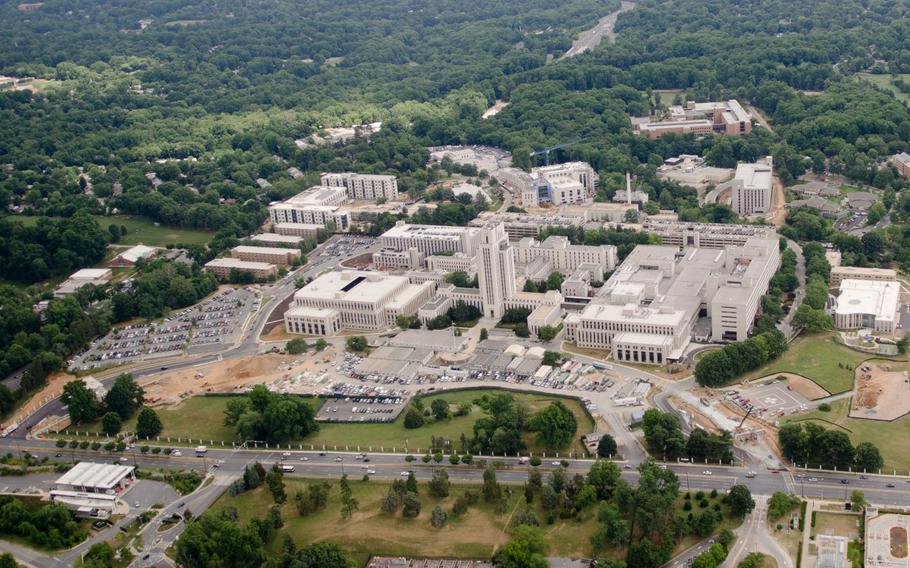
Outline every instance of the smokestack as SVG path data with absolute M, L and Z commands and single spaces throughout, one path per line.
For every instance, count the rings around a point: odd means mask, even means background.
M 627 200 L 627 204 L 630 205 L 632 204 L 632 200 L 631 195 L 632 191 L 631 182 L 631 174 L 627 170 L 626 177 L 626 182 Z

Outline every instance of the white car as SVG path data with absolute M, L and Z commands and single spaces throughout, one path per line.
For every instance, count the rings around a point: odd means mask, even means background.
M 291 453 L 289 452 L 284 452 L 282 455 L 282 457 L 289 458 L 287 457 L 291 457 Z
M 368 469 L 366 473 L 369 475 L 371 475 L 376 474 L 376 470 L 372 469 Z
M 403 471 L 399 474 L 402 476 L 407 477 L 410 475 L 410 472 L 408 471 Z
M 705 470 L 701 473 L 704 475 L 712 475 L 712 472 L 709 470 Z
M 182 454 L 180 450 L 174 450 L 171 455 L 174 456 L 178 457 L 182 456 Z
M 309 458 L 305 456 L 301 456 L 300 459 L 300 461 L 309 461 Z
M 124 457 L 120 457 L 119 461 L 123 462 L 127 462 L 128 460 L 128 458 Z
M 342 462 L 343 460 L 343 458 L 341 457 L 337 457 L 333 460 L 336 462 Z

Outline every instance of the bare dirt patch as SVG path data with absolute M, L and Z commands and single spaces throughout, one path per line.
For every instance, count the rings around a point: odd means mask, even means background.
M 158 405 L 175 403 L 194 395 L 217 392 L 239 392 L 250 386 L 261 383 L 269 384 L 287 382 L 287 387 L 291 390 L 304 392 L 313 390 L 318 373 L 317 365 L 327 357 L 332 358 L 332 347 L 319 354 L 303 354 L 299 356 L 271 354 L 252 356 L 230 361 L 222 361 L 199 367 L 157 374 L 140 381 L 146 392 L 146 398 L 151 404 Z M 305 377 L 313 380 L 304 380 L 295 386 L 297 377 Z
M 906 528 L 899 526 L 894 526 L 889 530 L 890 538 L 890 545 L 891 555 L 896 558 L 906 558 L 908 554 L 908 534 Z
M 855 418 L 859 418 L 890 421 L 898 418 L 910 412 L 910 379 L 908 375 L 906 364 L 896 363 L 868 363 L 856 369 L 856 376 L 854 396 L 849 416 Z
M 788 373 L 779 373 L 787 378 L 787 388 L 797 393 L 809 400 L 814 400 L 826 397 L 831 394 L 816 383 L 806 378 L 799 375 Z

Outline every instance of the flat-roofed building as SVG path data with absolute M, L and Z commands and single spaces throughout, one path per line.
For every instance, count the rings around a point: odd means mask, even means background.
M 477 270 L 476 261 L 476 257 L 466 255 L 463 253 L 455 253 L 451 255 L 438 255 L 428 256 L 426 259 L 427 268 L 432 271 L 437 271 L 445 273 L 458 272 L 464 272 L 470 275 L 475 274 Z
M 541 242 L 531 238 L 523 238 L 513 248 L 516 263 L 528 264 L 538 258 L 543 258 L 551 262 L 553 269 L 563 273 L 571 273 L 583 264 L 592 264 L 602 266 L 601 273 L 613 270 L 616 264 L 617 253 L 615 245 L 607 245 L 594 246 L 586 245 L 572 245 L 567 237 L 559 235 L 551 235 Z
M 232 258 L 250 262 L 268 263 L 285 266 L 293 264 L 294 260 L 300 258 L 302 252 L 298 249 L 274 247 L 240 245 L 235 247 L 231 251 Z
M 902 152 L 891 157 L 890 161 L 904 177 L 910 178 L 910 153 Z
M 408 224 L 400 220 L 396 225 L 381 235 L 379 240 L 382 247 L 400 251 L 404 251 L 413 248 L 428 256 L 440 253 L 453 252 L 475 256 L 479 240 L 479 230 L 472 227 L 426 225 Z
M 856 280 L 873 281 L 893 282 L 897 280 L 897 275 L 896 271 L 891 269 L 844 266 L 836 266 L 831 269 L 830 276 L 830 286 L 835 288 L 840 286 L 841 282 L 846 279 Z
M 61 298 L 74 293 L 80 288 L 86 285 L 102 286 L 107 284 L 111 281 L 113 274 L 111 270 L 107 268 L 85 268 L 77 271 L 55 289 L 54 297 Z
M 780 257 L 777 239 L 753 238 L 743 246 L 718 249 L 639 245 L 614 272 L 589 305 L 579 313 L 568 316 L 565 321 L 566 337 L 582 347 L 610 349 L 617 360 L 661 364 L 680 358 L 691 338 L 694 324 L 703 313 L 711 318 L 711 338 L 716 341 L 745 341 L 758 311 L 759 302 L 779 264 Z
M 731 188 L 732 194 L 732 208 L 738 214 L 743 216 L 769 213 L 771 209 L 773 189 L 772 184 L 772 174 L 773 164 L 771 155 L 756 163 L 741 163 L 737 165 Z
M 278 235 L 295 236 L 305 239 L 317 239 L 320 231 L 325 229 L 323 224 L 314 224 L 287 222 L 285 223 L 273 223 L 273 229 Z
M 646 135 L 654 139 L 668 133 L 704 135 L 715 133 L 730 136 L 742 136 L 752 131 L 752 117 L 736 99 L 724 101 L 701 102 L 687 101 L 685 105 L 674 105 L 669 107 L 669 116 L 666 120 L 654 121 L 649 117 L 642 119 L 632 118 L 633 131 Z
M 260 243 L 276 246 L 298 247 L 303 239 L 303 237 L 298 235 L 287 235 L 276 233 L 263 233 L 251 236 L 251 240 Z
M 431 282 L 412 284 L 407 277 L 367 271 L 341 270 L 323 274 L 296 292 L 291 306 L 285 314 L 285 326 L 288 333 L 309 333 L 315 335 L 332 335 L 342 328 L 361 330 L 382 330 L 395 326 L 397 317 L 403 315 L 415 315 L 420 307 L 432 296 L 436 285 Z
M 114 257 L 108 264 L 111 267 L 134 267 L 139 260 L 148 259 L 152 257 L 157 253 L 158 249 L 143 245 L 136 245 L 121 253 Z
M 593 198 L 597 183 L 597 175 L 589 164 L 582 162 L 569 162 L 562 164 L 533 168 L 529 177 L 531 183 L 520 189 L 522 204 L 531 207 L 538 207 L 542 204 L 549 204 L 556 205 L 582 203 Z
M 643 224 L 642 230 L 660 237 L 662 245 L 682 247 L 721 249 L 731 246 L 742 246 L 752 238 L 777 239 L 778 235 L 773 227 L 759 225 L 719 224 L 671 221 L 661 221 L 649 219 Z
M 302 206 L 325 206 L 342 205 L 348 200 L 347 193 L 343 187 L 332 187 L 324 185 L 309 188 L 285 200 L 284 203 Z
M 882 333 L 892 334 L 896 332 L 900 302 L 900 285 L 895 281 L 856 280 L 846 279 L 840 282 L 834 317 L 836 328 L 840 330 L 867 329 Z
M 560 305 L 556 304 L 542 304 L 533 310 L 527 319 L 527 326 L 532 336 L 538 336 L 542 327 L 556 327 L 561 323 L 563 311 Z
M 116 465 L 107 463 L 79 462 L 55 481 L 55 489 L 63 491 L 72 491 L 90 493 L 114 494 L 128 486 L 135 478 L 133 466 Z
M 394 249 L 381 249 L 373 253 L 372 258 L 373 264 L 376 268 L 385 269 L 399 269 L 399 268 L 416 270 L 423 267 L 426 257 L 424 253 L 413 247 L 403 251 L 399 251 Z
M 398 186 L 396 177 L 391 175 L 363 174 L 346 172 L 348 173 L 322 173 L 321 182 L 324 186 L 344 188 L 349 199 L 375 201 L 380 199 L 395 200 L 398 196 Z
M 350 228 L 351 222 L 350 214 L 337 206 L 319 205 L 302 205 L 287 202 L 270 205 L 269 209 L 270 220 L 277 226 L 285 224 L 294 224 L 317 225 L 324 228 L 332 224 L 337 230 L 344 231 Z
M 274 264 L 262 262 L 246 261 L 234 258 L 226 258 L 217 258 L 205 264 L 205 269 L 213 273 L 220 279 L 225 279 L 229 278 L 231 271 L 234 270 L 251 274 L 254 279 L 259 280 L 266 280 L 277 275 L 277 268 Z

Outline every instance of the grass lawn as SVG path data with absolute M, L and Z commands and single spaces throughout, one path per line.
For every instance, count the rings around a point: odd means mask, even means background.
M 852 389 L 854 372 L 844 367 L 853 367 L 873 356 L 852 350 L 836 342 L 834 336 L 830 334 L 802 335 L 791 343 L 788 350 L 779 358 L 743 376 L 743 380 L 758 378 L 782 372 L 794 372 L 810 378 L 832 394 L 843 392 Z
M 910 455 L 907 451 L 907 440 L 910 435 L 910 416 L 905 416 L 893 422 L 889 422 L 852 418 L 848 417 L 850 399 L 831 402 L 831 410 L 827 412 L 817 410 L 788 417 L 786 421 L 801 421 L 812 420 L 825 427 L 829 428 L 842 427 L 850 437 L 854 445 L 864 442 L 872 442 L 878 447 L 885 461 L 884 470 L 892 470 L 896 469 L 907 471 L 910 467 Z
M 904 93 L 897 88 L 892 82 L 890 74 L 857 73 L 857 76 L 878 86 L 891 91 L 898 100 L 906 103 L 910 103 L 910 95 Z M 897 77 L 905 81 L 910 81 L 910 74 L 898 74 Z
M 456 519 L 451 516 L 448 525 L 441 529 L 434 529 L 429 520 L 432 509 L 437 505 L 449 513 L 455 499 L 467 489 L 479 490 L 479 485 L 453 485 L 449 498 L 439 499 L 429 496 L 425 482 L 420 483 L 421 514 L 415 519 L 404 519 L 400 513 L 393 516 L 381 512 L 380 503 L 390 487 L 388 482 L 351 480 L 352 495 L 359 501 L 359 511 L 348 521 L 340 517 L 340 498 L 337 480 L 330 480 L 331 486 L 327 507 L 308 517 L 300 517 L 294 504 L 293 495 L 307 484 L 307 480 L 285 475 L 288 502 L 281 507 L 285 526 L 278 531 L 288 533 L 299 547 L 316 541 L 331 541 L 342 547 L 362 566 L 371 555 L 467 558 L 490 558 L 496 548 L 508 541 L 509 518 L 526 505 L 520 485 L 504 486 L 512 491 L 505 514 L 497 515 L 492 507 L 482 502 L 471 506 L 464 516 Z M 590 538 L 596 529 L 597 506 L 587 509 L 580 519 L 559 520 L 551 525 L 545 524 L 546 515 L 536 498 L 531 507 L 540 519 L 548 541 L 550 556 L 567 557 L 591 557 Z M 209 510 L 214 513 L 229 507 L 236 507 L 241 524 L 265 514 L 274 503 L 265 485 L 232 498 L 225 493 Z M 278 534 L 268 546 L 276 553 L 280 551 L 283 535 Z M 605 555 L 622 559 L 624 549 L 609 549 Z M 695 537 L 682 540 L 676 550 L 695 544 Z M 719 528 L 733 528 L 738 522 L 726 518 Z M 682 495 L 677 505 L 682 515 Z M 711 506 L 721 498 L 709 498 Z M 700 511 L 696 503 L 693 510 Z
M 400 452 L 407 444 L 412 450 L 430 448 L 432 436 L 450 438 L 457 447 L 461 432 L 470 439 L 474 423 L 485 414 L 476 405 L 469 416 L 453 417 L 442 423 L 430 422 L 419 429 L 405 429 L 403 423 L 403 414 L 392 424 L 356 423 L 320 423 L 320 431 L 303 439 L 302 443 L 329 447 L 360 446 L 364 448 L 398 448 Z M 234 427 L 223 426 L 224 410 L 230 397 L 215 397 L 197 396 L 188 399 L 176 406 L 156 409 L 163 426 L 161 437 L 232 441 L 236 439 Z M 532 412 L 545 406 L 554 400 L 561 400 L 574 414 L 578 423 L 575 440 L 571 446 L 561 451 L 583 453 L 584 449 L 577 438 L 594 430 L 593 422 L 578 400 L 541 394 L 512 393 L 517 400 L 525 404 Z M 508 392 L 501 389 L 467 389 L 423 397 L 427 409 L 435 398 L 443 398 L 451 404 L 453 412 L 461 402 L 471 401 L 485 393 Z M 527 433 L 524 438 L 528 448 L 536 453 L 547 449 L 536 445 L 535 433 Z M 93 424 L 73 427 L 72 430 L 95 432 L 101 431 L 100 421 Z M 124 431 L 135 431 L 136 415 L 122 425 Z M 316 408 L 323 403 L 321 399 L 307 398 Z
M 847 537 L 848 540 L 853 540 L 858 536 L 859 530 L 857 523 L 862 517 L 857 514 L 846 514 L 815 511 L 815 525 L 812 529 L 812 535 L 816 536 L 820 534 L 829 534 Z
M 110 216 L 92 215 L 102 229 L 106 230 L 110 224 L 122 225 L 127 227 L 127 233 L 116 245 L 130 246 L 140 244 L 163 247 L 175 243 L 205 245 L 214 237 L 214 231 L 170 227 L 162 225 L 156 226 L 154 221 L 141 216 L 127 215 L 114 215 Z M 35 225 L 40 217 L 17 215 L 8 217 L 27 225 Z

